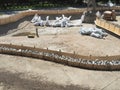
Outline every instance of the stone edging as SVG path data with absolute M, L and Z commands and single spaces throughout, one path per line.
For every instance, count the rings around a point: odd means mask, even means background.
M 0 44 L 0 53 L 2 54 L 6 54 L 20 56 L 30 57 L 40 59 L 42 59 L 55 62 L 71 66 L 82 68 L 88 69 L 99 70 L 111 70 L 109 71 L 116 70 L 120 70 L 120 55 L 118 56 L 110 56 L 99 58 L 101 57 L 86 56 L 76 55 L 74 52 L 74 54 L 62 52 L 60 51 L 56 51 L 45 49 L 41 49 L 33 47 L 21 46 L 9 44 Z

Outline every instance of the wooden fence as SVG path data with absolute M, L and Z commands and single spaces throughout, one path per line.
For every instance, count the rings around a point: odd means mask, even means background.
M 119 36 L 120 36 L 120 25 L 114 24 L 108 21 L 102 19 L 98 19 L 98 17 L 95 22 L 96 25 L 109 31 Z
M 89 69 L 100 70 L 120 70 L 120 55 L 116 56 L 105 56 L 101 57 L 97 56 L 86 56 L 78 55 L 74 53 L 68 53 L 60 51 L 49 50 L 47 49 L 42 49 L 34 47 L 30 47 L 21 45 L 21 46 L 9 44 L 0 44 L 0 53 L 2 54 L 6 54 L 20 56 L 30 57 L 40 59 L 42 59 L 55 62 L 71 66 L 83 68 Z

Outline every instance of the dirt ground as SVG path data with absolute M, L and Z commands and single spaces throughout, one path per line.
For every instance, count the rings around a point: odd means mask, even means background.
M 77 68 L 66 66 L 59 64 L 42 60 L 30 58 L 21 57 L 5 55 L 0 54 L 0 90 L 120 90 L 119 86 L 120 84 L 120 75 L 119 77 L 120 72 L 118 71 L 114 71 L 110 72 L 106 71 L 98 71 L 88 70 Z M 4 32 L 4 29 L 6 33 L 9 29 L 8 35 L 0 37 L 0 43 L 10 43 L 19 45 L 34 46 L 41 48 L 46 48 L 54 50 L 60 50 L 60 49 L 65 52 L 69 52 L 72 53 L 75 51 L 77 54 L 84 55 L 102 56 L 109 55 L 120 55 L 120 38 L 118 38 L 110 34 L 108 34 L 108 36 L 103 39 L 98 39 L 93 37 L 87 36 L 83 36 L 79 33 L 80 27 L 75 27 L 63 28 L 59 27 L 55 28 L 51 27 L 37 27 L 38 29 L 39 37 L 32 38 L 28 38 L 27 35 L 31 33 L 34 34 L 36 33 L 36 28 L 33 24 L 28 21 L 23 20 L 22 23 L 16 23 L 17 25 L 16 26 L 10 25 L 0 26 L 0 30 Z M 88 27 L 95 27 L 95 25 L 91 24 L 83 24 L 83 26 Z
M 119 85 L 120 87 L 120 72 L 118 71 L 111 71 L 113 72 L 107 71 L 98 71 L 88 70 L 77 68 L 66 66 L 56 63 L 42 60 L 38 59 L 29 58 L 13 56 L 5 55 L 0 54 L 0 90 L 120 90 Z
M 25 26 L 23 29 L 19 29 L 19 30 L 11 34 L 9 34 L 5 36 L 0 37 L 0 43 L 10 43 L 20 45 L 33 46 L 31 47 L 35 46 L 41 48 L 46 48 L 54 50 L 58 50 L 60 49 L 65 52 L 68 52 L 73 53 L 74 51 L 78 54 L 83 55 L 87 55 L 87 56 L 91 55 L 96 56 L 116 55 L 119 55 L 120 53 L 120 38 L 117 38 L 112 35 L 108 34 L 108 36 L 103 39 L 99 39 L 92 37 L 88 36 L 84 36 L 79 33 L 80 29 L 80 27 L 68 27 L 63 28 L 59 27 L 55 28 L 56 27 L 37 27 L 38 28 L 39 38 L 35 37 L 36 38 L 28 38 L 26 34 L 26 36 L 19 36 L 20 33 L 24 34 L 25 33 L 31 33 L 35 34 L 36 32 L 36 28 L 33 24 L 27 21 L 22 22 L 17 28 L 19 28 Z M 95 27 L 95 25 L 89 24 L 83 24 L 83 27 Z M 10 33 L 12 30 L 8 32 Z

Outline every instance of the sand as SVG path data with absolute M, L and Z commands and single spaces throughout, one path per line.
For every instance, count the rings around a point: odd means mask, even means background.
M 120 39 L 108 33 L 108 36 L 102 39 L 95 38 L 90 36 L 84 36 L 79 33 L 80 29 L 80 25 L 79 27 L 67 27 L 63 28 L 59 27 L 36 27 L 31 23 L 29 21 L 25 21 L 21 23 L 20 23 L 17 28 L 18 28 L 17 32 L 16 29 L 11 30 L 11 31 L 9 29 L 9 33 L 12 33 L 4 36 L 0 37 L 0 43 L 6 43 L 10 44 L 10 43 L 18 45 L 23 45 L 21 44 L 28 46 L 35 46 L 41 48 L 47 48 L 53 50 L 60 50 L 60 49 L 64 52 L 68 52 L 73 53 L 75 51 L 77 54 L 89 56 L 89 55 L 98 56 L 104 56 L 109 55 L 107 56 L 119 55 L 120 53 L 120 46 L 119 48 L 120 43 Z M 39 37 L 32 38 L 28 38 L 26 34 L 26 36 L 13 36 L 22 33 L 36 33 L 36 28 L 38 28 L 38 31 Z M 82 28 L 83 27 L 95 27 L 95 25 L 93 24 L 83 24 Z M 14 31 L 13 33 L 10 32 Z M 22 30 L 21 28 L 22 26 Z
M 57 63 L 45 61 L 44 60 L 29 58 L 15 56 L 5 55 L 0 54 L 0 90 L 120 90 L 119 88 L 120 82 L 120 76 L 119 78 L 120 72 L 118 71 L 111 71 L 113 72 L 105 71 L 100 71 L 88 70 L 66 66 Z M 54 50 L 58 50 L 60 49 L 65 52 L 73 53 L 75 51 L 77 54 L 84 55 L 102 56 L 109 55 L 120 55 L 120 39 L 110 34 L 108 34 L 108 36 L 103 39 L 99 39 L 92 37 L 88 36 L 84 36 L 79 33 L 80 27 L 75 27 L 63 28 L 59 27 L 55 28 L 51 27 L 38 27 L 39 37 L 32 38 L 28 38 L 27 35 L 18 36 L 18 34 L 23 33 L 35 33 L 36 28 L 33 24 L 28 21 L 30 20 L 24 20 L 24 19 L 16 23 L 10 24 L 9 23 L 9 27 L 4 27 L 8 25 L 5 25 L 1 27 L 0 26 L 0 30 L 8 32 L 9 30 L 9 34 L 0 37 L 0 43 L 7 43 L 7 44 L 11 43 L 17 45 L 18 45 L 35 46 L 41 48 L 46 48 Z M 95 25 L 91 24 L 83 24 L 83 26 L 88 27 L 95 27 Z

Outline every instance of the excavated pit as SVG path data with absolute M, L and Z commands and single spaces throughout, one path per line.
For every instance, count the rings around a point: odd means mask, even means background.
M 36 34 L 36 27 L 29 21 L 34 17 L 32 16 L 28 16 L 30 17 L 25 17 L 21 19 L 16 22 L 0 26 L 0 34 L 4 36 L 0 37 L 0 43 L 10 43 L 14 44 L 19 45 L 35 46 L 41 48 L 46 48 L 54 50 L 58 50 L 57 51 L 61 49 L 63 51 L 73 53 L 75 50 L 75 53 L 82 55 L 89 56 L 89 55 L 96 56 L 104 56 L 108 55 L 109 56 L 120 55 L 120 49 L 119 44 L 120 46 L 120 42 L 119 38 L 117 38 L 108 33 L 108 36 L 102 39 L 98 39 L 93 37 L 88 36 L 84 36 L 79 33 L 80 27 L 81 26 L 75 27 L 63 27 L 65 28 L 57 27 L 43 27 L 37 26 L 38 30 L 39 37 L 31 38 L 33 39 L 26 37 L 30 34 Z M 73 17 L 70 19 L 74 20 L 79 18 L 82 16 L 79 14 L 70 15 Z M 93 24 L 89 24 L 83 23 L 82 26 L 85 27 L 95 27 L 95 25 Z M 62 16 L 60 15 L 50 15 L 50 20 L 54 20 L 55 18 L 55 16 Z M 45 20 L 45 17 L 48 15 L 41 15 L 42 19 Z M 67 16 L 71 16 L 69 15 L 64 15 Z

